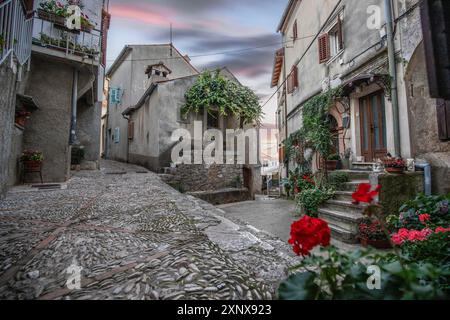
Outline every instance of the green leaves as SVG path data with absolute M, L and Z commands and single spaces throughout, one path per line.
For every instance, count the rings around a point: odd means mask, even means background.
M 182 109 L 182 114 L 185 118 L 187 114 L 192 112 L 197 114 L 205 110 L 209 112 L 213 110 L 217 110 L 221 116 L 232 116 L 241 118 L 245 124 L 261 121 L 263 114 L 258 98 L 252 90 L 233 81 L 227 79 L 220 74 L 220 70 L 213 72 L 207 71 L 201 74 L 195 84 L 185 95 L 186 102 Z
M 320 288 L 314 281 L 316 277 L 313 272 L 306 272 L 302 273 L 297 273 L 291 276 L 279 286 L 279 298 L 282 300 L 314 300 L 320 292 Z

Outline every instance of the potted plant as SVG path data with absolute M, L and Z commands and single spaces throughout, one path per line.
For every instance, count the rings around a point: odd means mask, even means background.
M 22 111 L 17 111 L 15 115 L 15 124 L 16 124 L 22 127 L 25 127 L 27 119 L 28 119 L 31 114 L 31 113 L 27 111 L 21 110 Z
M 68 14 L 67 11 L 67 6 L 63 5 L 59 1 L 51 0 L 47 0 L 49 1 L 44 1 L 40 3 L 37 12 L 40 19 L 49 21 L 59 25 L 64 26 L 65 24 L 65 20 Z
M 385 159 L 384 158 L 383 162 L 385 169 L 386 172 L 399 174 L 404 172 L 406 168 L 406 161 L 401 158 L 397 158 L 389 157 Z
M 38 151 L 27 150 L 22 153 L 21 159 L 20 159 L 23 164 L 26 171 L 34 171 L 39 170 L 44 159 L 43 154 L 42 152 Z
M 334 171 L 338 169 L 338 166 L 341 159 L 339 154 L 333 154 L 329 156 L 328 155 L 326 162 L 326 167 L 328 171 Z
M 387 249 L 391 248 L 391 244 L 384 231 L 379 221 L 366 220 L 359 225 L 359 236 L 360 242 L 363 247 L 372 247 L 378 249 Z

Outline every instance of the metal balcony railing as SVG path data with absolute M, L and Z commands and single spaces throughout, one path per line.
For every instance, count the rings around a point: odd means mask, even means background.
M 67 56 L 74 55 L 99 61 L 101 50 L 101 32 L 98 30 L 93 30 L 89 32 L 86 32 L 82 30 L 75 31 L 69 30 L 53 21 L 42 19 L 36 15 L 34 19 L 33 38 L 33 44 L 63 52 Z
M 15 57 L 20 65 L 23 65 L 28 62 L 31 55 L 32 29 L 33 29 L 33 18 L 28 18 L 24 7 L 21 0 L 7 0 L 0 3 L 0 65 L 9 57 L 12 65 L 13 61 L 13 57 Z

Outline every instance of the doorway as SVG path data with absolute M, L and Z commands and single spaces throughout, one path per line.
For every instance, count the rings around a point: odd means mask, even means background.
M 381 159 L 385 157 L 387 153 L 386 121 L 385 103 L 385 99 L 383 91 L 380 91 L 373 94 L 360 98 L 359 105 L 360 109 L 361 139 L 361 150 L 366 162 L 372 162 L 377 159 Z

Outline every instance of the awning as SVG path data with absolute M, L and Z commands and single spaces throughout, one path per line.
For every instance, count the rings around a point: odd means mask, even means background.
M 284 58 L 284 48 L 280 48 L 282 49 L 277 50 L 275 55 L 274 66 L 272 76 L 271 87 L 274 87 L 278 85 L 279 80 L 282 70 Z
M 25 107 L 32 110 L 36 110 L 40 109 L 39 106 L 39 105 L 35 99 L 31 96 L 30 96 L 19 94 L 16 95 L 18 101 Z
M 386 89 L 386 81 L 388 81 L 389 77 L 389 75 L 385 74 L 361 74 L 359 75 L 354 77 L 344 82 L 342 86 L 343 86 L 343 96 L 347 96 L 354 92 L 356 88 L 364 84 L 369 85 L 373 83 L 379 84 L 381 88 Z

